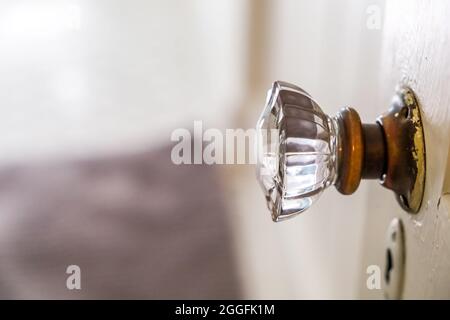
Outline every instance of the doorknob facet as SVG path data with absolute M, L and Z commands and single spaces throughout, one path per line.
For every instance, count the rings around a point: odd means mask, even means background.
M 400 88 L 394 98 L 390 109 L 372 124 L 362 124 L 358 113 L 352 108 L 343 108 L 334 118 L 325 114 L 314 99 L 304 90 L 289 83 L 277 81 L 269 91 L 265 108 L 257 124 L 258 179 L 265 193 L 267 203 L 274 221 L 280 221 L 298 214 L 309 208 L 325 188 L 333 184 L 341 194 L 352 194 L 358 187 L 361 179 L 379 179 L 381 184 L 395 192 L 402 208 L 412 213 L 417 212 L 422 201 L 425 175 L 425 149 L 422 126 L 417 100 L 409 88 Z

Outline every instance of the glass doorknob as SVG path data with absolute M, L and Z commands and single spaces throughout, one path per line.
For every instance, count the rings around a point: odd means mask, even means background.
M 358 113 L 350 107 L 343 108 L 336 116 L 330 116 L 324 113 L 317 102 L 304 90 L 287 82 L 276 81 L 268 93 L 266 105 L 257 123 L 257 177 L 264 192 L 273 221 L 280 221 L 294 216 L 309 208 L 326 188 L 333 184 L 341 194 L 352 194 L 358 187 L 361 179 L 379 179 L 381 184 L 395 192 L 401 206 L 410 213 L 418 212 L 422 201 L 425 176 L 425 148 L 421 118 L 417 100 L 412 90 L 406 87 L 399 88 L 388 111 L 382 115 L 372 124 L 362 124 Z

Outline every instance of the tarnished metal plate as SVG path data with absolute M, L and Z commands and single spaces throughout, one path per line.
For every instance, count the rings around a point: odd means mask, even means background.
M 411 88 L 402 86 L 398 89 L 388 112 L 379 117 L 377 120 L 383 127 L 386 139 L 387 153 L 387 166 L 386 174 L 382 176 L 381 184 L 387 188 L 393 190 L 402 208 L 411 213 L 417 213 L 421 206 L 424 191 L 426 171 L 425 142 L 422 122 L 418 100 Z

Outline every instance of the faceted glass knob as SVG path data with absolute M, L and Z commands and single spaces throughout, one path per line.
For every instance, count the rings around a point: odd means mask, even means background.
M 326 115 L 306 91 L 294 85 L 277 81 L 268 93 L 266 105 L 257 124 L 257 154 L 258 158 L 257 177 L 264 191 L 269 210 L 274 221 L 280 221 L 298 214 L 309 208 L 317 199 L 324 189 L 333 184 L 340 193 L 348 195 L 356 191 L 361 179 L 379 179 L 381 185 L 393 191 L 402 208 L 411 213 L 418 213 L 422 202 L 425 183 L 425 144 L 419 105 L 414 93 L 409 87 L 399 87 L 388 111 L 378 117 L 375 123 L 363 124 L 356 110 L 348 107 L 342 108 L 333 118 Z
M 266 105 L 257 124 L 257 152 L 258 156 L 257 177 L 264 191 L 269 210 L 274 221 L 280 221 L 298 214 L 309 208 L 325 188 L 334 183 L 337 171 L 337 124 L 335 120 L 326 115 L 308 93 L 294 85 L 279 81 L 274 83 L 272 88 L 268 93 Z

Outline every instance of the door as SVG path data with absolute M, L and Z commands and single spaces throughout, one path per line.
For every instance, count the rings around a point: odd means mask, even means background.
M 362 298 L 383 298 L 383 290 L 369 290 L 366 285 L 366 268 L 371 265 L 380 265 L 383 274 L 390 268 L 400 268 L 396 265 L 386 266 L 387 254 L 385 235 L 391 221 L 395 218 L 401 219 L 404 229 L 404 247 L 405 259 L 403 272 L 403 298 L 450 298 L 450 252 L 449 179 L 450 172 L 448 155 L 450 135 L 450 93 L 449 89 L 450 53 L 450 3 L 446 1 L 386 1 L 382 39 L 382 49 L 380 77 L 379 112 L 384 112 L 397 84 L 408 84 L 416 93 L 420 103 L 425 134 L 426 152 L 426 184 L 424 198 L 420 212 L 414 215 L 403 212 L 390 192 L 373 183 L 368 186 L 369 194 L 364 232 L 363 259 L 360 285 Z

